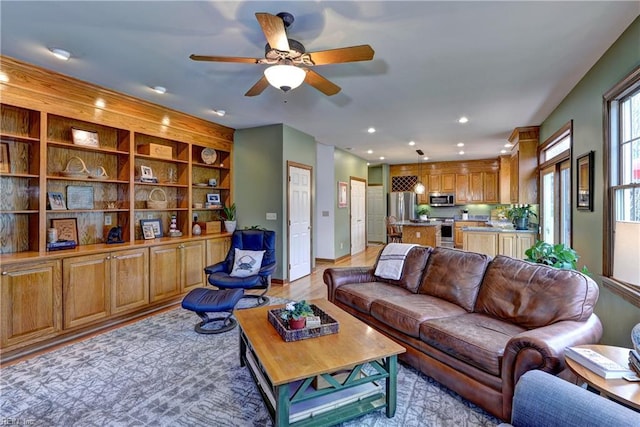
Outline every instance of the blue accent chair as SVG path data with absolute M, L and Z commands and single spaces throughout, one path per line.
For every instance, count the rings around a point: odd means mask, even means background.
M 208 283 L 220 289 L 242 289 L 246 290 L 257 289 L 265 289 L 261 294 L 244 294 L 244 298 L 257 298 L 257 307 L 267 304 L 270 300 L 265 296 L 271 285 L 271 276 L 276 267 L 276 258 L 275 254 L 276 240 L 275 231 L 267 230 L 249 229 L 247 230 L 235 230 L 232 236 L 230 248 L 225 260 L 205 268 L 205 272 L 208 276 Z M 256 275 L 245 277 L 234 277 L 230 276 L 234 263 L 235 248 L 245 250 L 265 250 L 260 270 Z

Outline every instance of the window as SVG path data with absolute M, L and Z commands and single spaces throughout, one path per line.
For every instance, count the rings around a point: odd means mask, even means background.
M 550 244 L 562 243 L 571 247 L 571 156 L 572 134 L 572 122 L 569 122 L 548 139 L 539 147 L 540 179 L 541 197 L 540 222 L 542 233 L 541 239 Z
M 640 66 L 604 95 L 605 125 L 604 145 L 605 159 L 605 206 L 604 247 L 605 252 L 603 269 L 604 283 L 635 304 L 640 306 Z

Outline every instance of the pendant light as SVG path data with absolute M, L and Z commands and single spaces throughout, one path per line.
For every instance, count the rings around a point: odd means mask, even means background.
M 419 195 L 420 195 L 424 194 L 426 189 L 424 184 L 421 181 L 422 174 L 421 171 L 421 158 L 419 158 L 419 173 L 418 180 L 414 188 L 414 192 Z M 417 149 L 416 152 L 417 152 L 419 156 L 423 156 L 424 154 L 423 150 Z

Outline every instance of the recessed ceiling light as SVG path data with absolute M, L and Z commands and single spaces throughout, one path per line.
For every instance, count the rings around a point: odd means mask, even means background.
M 105 108 L 106 104 L 106 103 L 103 99 L 99 98 L 95 101 L 94 105 L 99 108 Z
M 414 146 L 415 144 L 415 142 L 414 141 L 410 141 L 409 144 L 410 146 Z
M 170 124 L 170 120 L 168 116 L 164 116 L 162 120 L 162 125 L 167 126 L 171 125 Z
M 68 61 L 71 55 L 68 51 L 62 49 L 56 48 L 51 48 L 50 51 L 55 57 L 61 60 Z
M 213 113 L 221 117 L 225 116 L 226 112 L 225 110 L 219 109 L 215 109 L 214 108 Z
M 153 89 L 152 90 L 159 94 L 162 94 L 166 93 L 167 89 L 165 87 L 161 86 L 156 86 L 151 88 Z
M 425 156 L 424 158 L 423 156 L 423 160 L 425 160 L 425 161 L 430 159 L 428 158 L 430 157 Z
M 509 148 L 511 148 L 513 145 L 510 143 L 506 143 L 504 146 L 504 147 Z
M 373 152 L 373 150 L 369 149 L 371 150 L 367 150 L 368 155 L 369 154 L 372 154 Z
M 461 150 L 461 152 L 460 150 L 458 154 L 460 155 L 464 155 L 465 153 L 465 152 Z
M 503 149 L 499 152 L 502 154 L 508 153 L 507 152 L 507 150 Z
M 384 160 L 385 158 L 386 157 L 382 156 L 378 158 L 381 160 Z
M 467 117 L 463 116 L 458 119 L 458 122 L 462 124 L 469 122 L 468 121 L 470 120 Z
M 460 142 L 458 144 L 457 142 L 457 147 L 463 147 L 464 145 L 464 143 Z
M 5 73 L 1 72 L 0 73 L 0 82 L 7 83 L 9 80 L 8 76 Z
M 367 166 L 370 166 L 370 164 L 371 163 L 367 162 Z
M 376 131 L 377 130 L 373 127 L 369 127 L 371 128 L 368 128 L 367 132 L 370 133 L 375 133 Z

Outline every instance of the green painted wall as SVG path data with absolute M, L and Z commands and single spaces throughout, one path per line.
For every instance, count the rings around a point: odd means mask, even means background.
M 336 189 L 337 188 L 337 182 L 345 182 L 349 183 L 352 177 L 367 180 L 368 172 L 366 161 L 346 151 L 336 148 L 334 152 Z M 335 257 L 336 259 L 346 255 L 350 254 L 350 206 L 346 208 L 338 208 L 337 204 L 338 200 L 338 195 L 336 190 L 335 205 Z
M 603 250 L 603 194 L 604 190 L 603 171 L 603 95 L 640 63 L 640 18 L 637 18 L 631 25 L 575 87 L 550 116 L 541 124 L 540 141 L 544 141 L 568 121 L 573 120 L 574 159 L 573 194 L 576 192 L 575 159 L 591 150 L 595 151 L 595 175 L 594 212 L 573 210 L 573 247 L 581 257 L 580 264 L 586 264 L 600 286 L 600 297 L 595 310 L 604 325 L 603 344 L 631 347 L 630 331 L 633 326 L 640 321 L 640 308 L 634 306 L 603 287 L 601 281 Z

